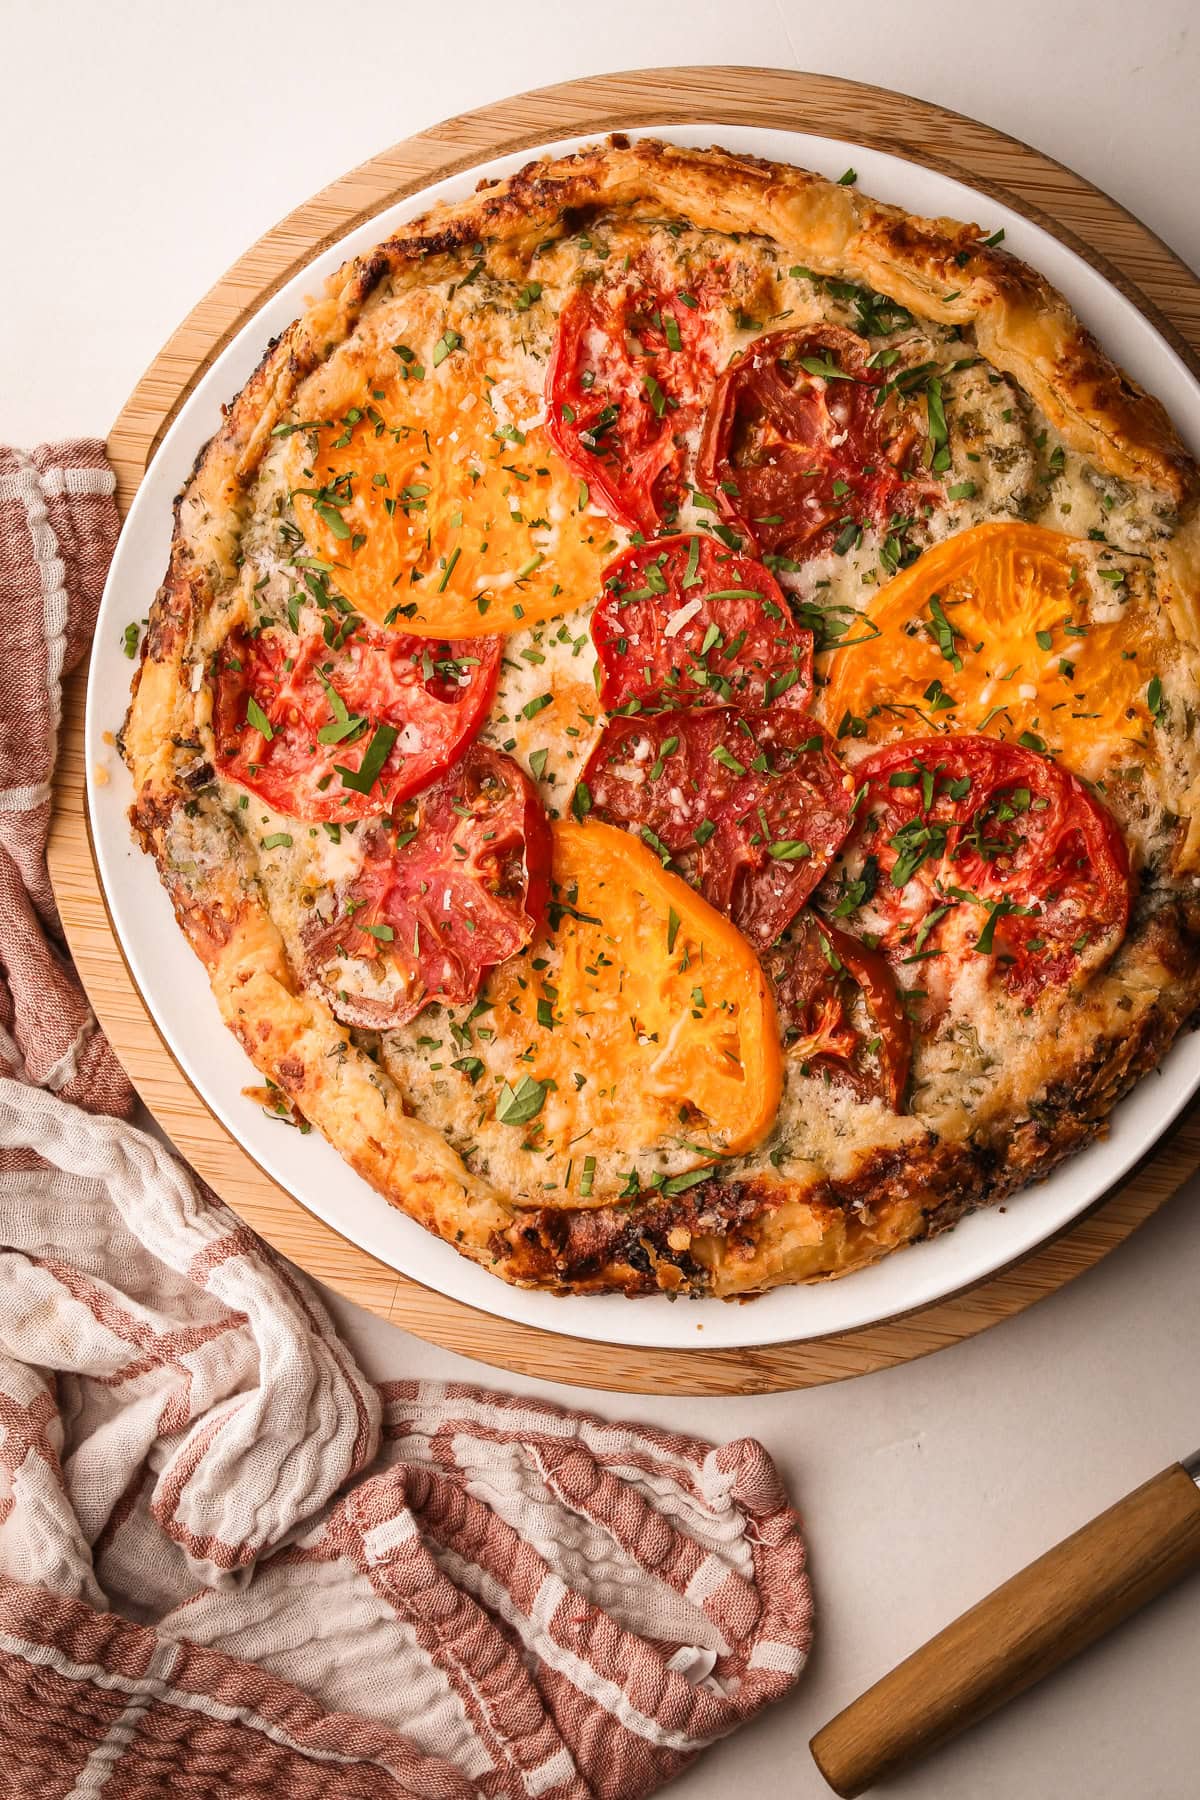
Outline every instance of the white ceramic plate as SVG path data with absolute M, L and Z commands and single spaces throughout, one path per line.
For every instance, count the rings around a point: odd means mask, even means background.
M 483 163 L 384 211 L 320 256 L 261 309 L 212 365 L 168 432 L 130 511 L 106 587 L 91 666 L 86 720 L 88 793 L 95 847 L 111 912 L 135 979 L 176 1057 L 206 1102 L 260 1165 L 311 1211 L 384 1262 L 430 1286 L 492 1314 L 577 1336 L 628 1345 L 688 1348 L 762 1345 L 856 1328 L 937 1300 L 985 1277 L 1066 1226 L 1130 1169 L 1177 1115 L 1200 1082 L 1200 1042 L 1187 1036 L 1116 1111 L 1111 1133 L 999 1210 L 979 1211 L 947 1234 L 836 1283 L 778 1290 L 746 1306 L 608 1296 L 563 1298 L 511 1288 L 424 1231 L 362 1182 L 325 1141 L 270 1120 L 241 1090 L 260 1078 L 220 1019 L 202 969 L 181 936 L 152 862 L 132 846 L 127 820 L 129 776 L 106 738 L 125 713 L 131 667 L 120 646 L 125 624 L 145 617 L 168 558 L 174 499 L 197 453 L 219 424 L 219 406 L 239 389 L 258 362 L 268 339 L 285 328 L 343 259 L 370 247 L 436 200 L 465 198 L 482 175 L 503 177 L 539 151 Z M 737 126 L 648 127 L 646 133 L 697 146 L 715 143 L 839 176 L 852 161 L 863 190 L 923 215 L 947 215 L 1005 229 L 1007 247 L 1042 271 L 1060 289 L 1118 362 L 1163 399 L 1192 450 L 1200 451 L 1200 385 L 1134 306 L 1077 256 L 1032 222 L 940 173 L 870 149 L 805 134 Z M 544 147 L 562 154 L 586 140 L 572 139 Z

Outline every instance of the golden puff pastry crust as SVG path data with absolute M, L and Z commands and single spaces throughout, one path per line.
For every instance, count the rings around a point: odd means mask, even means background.
M 542 161 L 425 215 L 342 270 L 267 352 L 200 456 L 178 503 L 169 567 L 153 606 L 121 745 L 134 783 L 133 829 L 158 867 L 183 931 L 206 966 L 220 1013 L 268 1084 L 268 1103 L 319 1130 L 362 1177 L 408 1216 L 505 1280 L 567 1292 L 684 1293 L 732 1297 L 850 1272 L 1035 1180 L 1102 1130 L 1113 1105 L 1163 1054 L 1200 1004 L 1200 916 L 1196 883 L 1200 774 L 1190 742 L 1200 640 L 1197 469 L 1160 403 L 1121 373 L 1042 276 L 958 220 L 922 219 L 807 171 L 742 155 L 617 137 L 556 161 Z M 470 316 L 488 337 L 492 388 L 526 357 L 539 366 L 596 220 L 616 253 L 652 239 L 668 259 L 701 238 L 736 290 L 840 320 L 838 293 L 854 284 L 903 308 L 929 345 L 966 347 L 980 393 L 962 388 L 951 430 L 953 450 L 983 469 L 960 526 L 1021 517 L 1073 535 L 1132 607 L 1153 610 L 1161 690 L 1141 745 L 1146 773 L 1114 809 L 1131 845 L 1135 891 L 1128 930 L 1111 961 L 1045 1004 L 1038 1018 L 990 1014 L 982 1046 L 966 1006 L 932 1051 L 919 1046 L 912 1100 L 902 1116 L 789 1076 L 775 1132 L 755 1155 L 725 1159 L 708 1179 L 635 1181 L 631 1190 L 540 1195 L 505 1143 L 477 1149 L 478 1089 L 451 1074 L 413 1031 L 375 1034 L 345 1024 L 308 978 L 297 950 L 297 894 L 316 880 L 302 859 L 333 852 L 299 842 L 274 862 L 247 835 L 245 802 L 214 768 L 212 667 L 231 630 L 253 624 L 265 532 L 288 518 L 287 441 L 348 357 L 374 355 L 403 320 L 410 335 Z M 536 644 L 557 709 L 586 736 L 588 680 L 564 662 L 588 629 L 585 622 Z M 522 705 L 504 686 L 489 731 L 527 762 L 532 741 Z M 559 735 L 540 762 L 563 775 L 547 806 L 564 813 L 577 751 Z M 740 355 L 770 323 L 740 310 L 727 350 Z M 1090 509 L 1129 528 L 1111 551 L 1083 527 Z M 486 298 L 508 285 L 528 300 L 516 322 Z M 564 596 L 566 617 L 593 598 Z

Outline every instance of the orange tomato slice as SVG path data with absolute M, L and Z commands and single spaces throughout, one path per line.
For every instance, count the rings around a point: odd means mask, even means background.
M 550 1087 L 535 1135 L 549 1162 L 573 1156 L 575 1193 L 590 1160 L 595 1172 L 582 1191 L 598 1199 L 622 1160 L 627 1168 L 638 1147 L 661 1147 L 673 1170 L 703 1167 L 717 1156 L 745 1151 L 761 1140 L 773 1122 L 782 1090 L 782 1055 L 774 1006 L 760 964 L 743 936 L 630 834 L 601 822 L 554 824 L 553 872 L 557 902 L 528 953 L 497 970 L 485 990 L 493 1036 L 488 1057 Z
M 311 553 L 333 565 L 331 584 L 367 618 L 420 636 L 454 638 L 513 632 L 576 607 L 600 592 L 602 567 L 615 546 L 611 523 L 591 510 L 586 488 L 567 469 L 545 436 L 543 398 L 513 378 L 500 385 L 487 376 L 503 359 L 482 321 L 433 337 L 442 317 L 431 324 L 421 315 L 405 327 L 412 344 L 351 340 L 307 385 L 300 403 L 315 429 L 292 433 L 283 464 L 298 523 Z
M 833 733 L 874 742 L 938 731 L 973 731 L 1055 752 L 1075 772 L 1097 779 L 1114 760 L 1136 761 L 1145 755 L 1152 725 L 1147 689 L 1170 652 L 1166 624 L 1149 595 L 1133 597 L 1136 574 L 1114 565 L 1108 580 L 1100 573 L 1095 546 L 1028 523 L 991 522 L 942 541 L 882 588 L 866 614 L 878 635 L 828 654 L 828 680 L 816 710 Z

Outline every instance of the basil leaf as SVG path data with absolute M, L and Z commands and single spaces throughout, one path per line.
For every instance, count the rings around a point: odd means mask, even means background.
M 513 1126 L 526 1124 L 541 1112 L 549 1087 L 549 1082 L 538 1081 L 526 1075 L 515 1090 L 506 1082 L 502 1088 L 497 1103 L 495 1116 L 498 1122 Z

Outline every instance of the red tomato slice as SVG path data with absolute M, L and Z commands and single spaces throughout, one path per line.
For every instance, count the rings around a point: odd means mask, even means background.
M 252 636 L 240 629 L 232 633 L 217 655 L 214 725 L 218 766 L 224 774 L 257 794 L 279 811 L 310 823 L 381 815 L 434 779 L 461 756 L 478 731 L 495 691 L 503 640 L 497 637 L 441 642 L 377 628 L 355 617 L 343 641 L 327 644 L 320 621 L 309 608 L 296 632 L 274 625 Z
M 1083 782 L 1035 751 L 977 736 L 949 736 L 894 743 L 857 764 L 854 777 L 865 786 L 859 822 L 848 850 L 839 912 L 879 932 L 880 946 L 895 963 L 918 957 L 924 985 L 948 999 L 956 973 L 986 955 L 989 972 L 1010 994 L 1025 1001 L 1101 966 L 1114 952 L 1126 930 L 1130 901 L 1129 856 L 1116 822 Z
M 886 958 L 808 909 L 799 916 L 784 940 L 763 954 L 762 965 L 771 981 L 786 1052 L 839 1086 L 848 1086 L 862 1100 L 881 1098 L 895 1112 L 901 1108 L 911 1066 L 912 1032 Z
M 684 490 L 685 435 L 699 418 L 710 391 L 715 364 L 715 340 L 706 312 L 707 294 L 689 295 L 694 304 L 662 290 L 635 265 L 615 281 L 578 288 L 563 308 L 548 368 L 546 386 L 548 436 L 570 468 L 585 481 L 613 519 L 653 537 L 665 512 L 678 504 Z
M 713 708 L 611 718 L 587 763 L 573 803 L 576 816 L 594 815 L 630 829 L 682 872 L 712 905 L 725 912 L 756 946 L 768 945 L 782 932 L 821 879 L 850 827 L 850 783 L 822 729 L 806 714 L 781 708 L 744 714 Z
M 548 901 L 551 846 L 549 825 L 531 782 L 513 759 L 476 742 L 456 768 L 401 808 L 391 822 L 373 825 L 366 836 L 364 865 L 348 883 L 334 890 L 330 909 L 323 914 L 319 905 L 304 932 L 308 978 L 343 1022 L 378 1029 L 401 1025 L 436 1000 L 454 1006 L 473 999 L 486 972 L 527 946 L 544 918 Z
M 697 481 L 752 550 L 798 562 L 828 549 L 846 533 L 853 539 L 859 525 L 884 525 L 894 512 L 910 514 L 916 505 L 942 496 L 940 487 L 917 476 L 926 436 L 915 404 L 892 393 L 879 405 L 879 391 L 889 377 L 888 369 L 868 367 L 869 343 L 849 330 L 827 324 L 763 335 L 719 377 L 705 418 L 697 464 Z
M 609 712 L 635 701 L 641 706 L 718 705 L 759 708 L 774 702 L 803 710 L 812 694 L 812 633 L 796 625 L 787 602 L 773 576 L 762 564 L 725 550 L 704 536 L 679 536 L 628 549 L 609 565 L 591 626 L 602 672 L 600 700 Z

